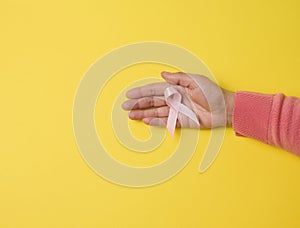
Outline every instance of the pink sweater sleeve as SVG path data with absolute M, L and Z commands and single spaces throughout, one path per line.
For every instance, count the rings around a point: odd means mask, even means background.
M 271 145 L 277 146 L 300 156 L 300 99 L 295 97 L 287 97 L 282 94 L 270 95 L 258 93 L 240 91 L 236 93 L 233 112 L 233 128 L 238 136 L 239 135 L 249 137 L 256 139 Z

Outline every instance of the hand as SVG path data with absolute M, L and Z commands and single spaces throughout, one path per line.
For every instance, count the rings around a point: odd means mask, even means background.
M 162 72 L 162 76 L 166 82 L 150 84 L 129 90 L 126 95 L 129 99 L 122 104 L 123 109 L 130 110 L 129 118 L 135 120 L 142 120 L 144 123 L 157 126 L 166 126 L 169 112 L 169 107 L 166 103 L 164 96 L 164 92 L 167 87 L 174 87 L 182 96 L 182 103 L 194 111 L 199 121 L 201 128 L 211 128 L 225 126 L 232 126 L 232 113 L 235 93 L 231 92 L 220 87 L 205 76 L 188 74 L 179 72 L 179 73 Z M 191 128 L 198 128 L 198 126 L 185 115 L 179 114 L 176 126 L 178 127 Z

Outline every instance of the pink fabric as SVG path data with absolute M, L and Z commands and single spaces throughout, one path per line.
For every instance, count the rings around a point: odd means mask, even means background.
M 193 111 L 183 104 L 181 103 L 182 97 L 181 95 L 175 88 L 171 87 L 167 87 L 164 92 L 165 98 L 167 104 L 170 108 L 169 115 L 167 122 L 167 128 L 172 137 L 174 137 L 174 133 L 179 113 L 181 113 L 185 115 L 193 121 L 200 127 L 200 125 L 196 115 Z
M 233 114 L 233 128 L 238 136 L 239 135 L 249 137 L 256 139 L 271 145 L 277 146 L 300 156 L 300 99 L 295 97 L 287 97 L 282 94 L 270 95 L 258 93 L 240 91 L 236 93 Z

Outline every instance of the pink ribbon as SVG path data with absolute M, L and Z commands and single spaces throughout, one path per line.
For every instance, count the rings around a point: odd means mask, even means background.
M 169 112 L 169 116 L 167 122 L 167 128 L 172 137 L 174 137 L 174 133 L 176 125 L 176 122 L 178 118 L 179 113 L 182 113 L 193 121 L 199 126 L 200 126 L 200 124 L 196 115 L 193 111 L 183 104 L 181 103 L 182 97 L 180 93 L 173 87 L 167 87 L 164 92 L 165 99 L 167 104 L 170 108 Z

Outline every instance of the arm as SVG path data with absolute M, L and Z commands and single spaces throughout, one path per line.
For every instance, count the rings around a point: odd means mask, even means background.
M 233 129 L 236 131 L 237 135 L 241 135 L 253 138 L 274 146 L 279 147 L 294 153 L 300 157 L 300 99 L 295 97 L 287 97 L 282 94 L 270 95 L 257 93 L 245 92 L 240 91 L 236 93 L 233 112 Z
M 166 88 L 173 85 L 183 95 L 183 103 L 191 109 L 197 115 L 201 128 L 211 128 L 224 126 L 224 122 L 228 126 L 232 126 L 238 136 L 244 136 L 253 138 L 274 146 L 282 148 L 300 156 L 300 99 L 293 97 L 286 97 L 282 94 L 272 95 L 240 91 L 235 93 L 222 88 L 217 85 L 204 76 L 181 73 L 173 73 L 163 72 L 162 75 L 166 82 L 151 84 L 128 91 L 127 96 L 130 99 L 122 104 L 124 110 L 130 110 L 129 117 L 135 120 L 143 120 L 144 123 L 154 125 L 165 126 L 167 122 L 169 112 L 169 108 L 164 99 L 163 95 Z M 196 127 L 185 117 L 183 116 L 177 120 L 177 127 L 182 127 L 189 128 Z M 216 121 L 212 122 L 212 115 Z

